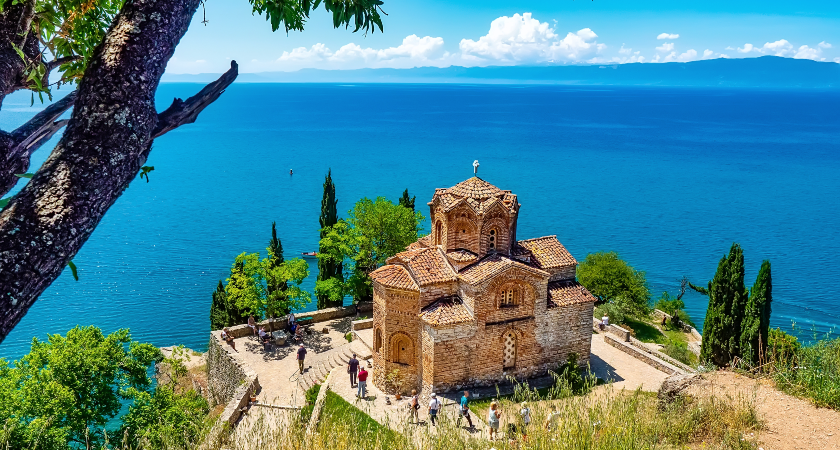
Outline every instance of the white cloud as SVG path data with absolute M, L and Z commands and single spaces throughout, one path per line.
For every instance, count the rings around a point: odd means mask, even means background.
M 824 41 L 823 41 L 818 44 L 819 45 L 817 46 L 825 49 L 832 48 L 832 46 L 831 44 Z
M 660 46 L 656 47 L 656 50 L 663 53 L 669 52 L 673 51 L 675 47 L 675 43 L 664 43 Z
M 759 49 L 755 49 L 760 53 L 765 54 L 772 54 L 776 56 L 788 56 L 793 53 L 793 47 L 786 39 L 782 39 L 774 42 L 768 42 L 764 44 L 764 46 Z
M 620 54 L 628 55 L 632 53 L 632 48 L 625 48 L 623 43 L 619 51 Z
M 520 62 L 553 61 L 557 60 L 577 62 L 603 50 L 606 46 L 595 41 L 597 34 L 587 27 L 574 33 L 570 32 L 562 39 L 549 24 L 533 18 L 531 13 L 517 14 L 510 17 L 504 16 L 493 20 L 489 32 L 476 41 L 471 39 L 462 39 L 459 45 L 462 56 L 466 59 L 505 62 Z
M 678 56 L 678 61 L 684 62 L 693 61 L 697 59 L 697 55 L 698 55 L 697 51 L 693 49 L 691 49 L 683 53 Z
M 416 35 L 411 35 L 404 38 L 401 45 L 382 49 L 364 48 L 354 43 L 348 43 L 334 52 L 322 43 L 313 44 L 310 48 L 300 47 L 283 53 L 276 62 L 283 63 L 285 69 L 295 69 L 303 67 L 338 68 L 375 67 L 410 67 L 418 65 L 433 65 L 449 55 L 443 51 L 444 42 L 442 38 L 426 36 L 421 38 Z
M 703 59 L 708 59 L 712 57 L 714 53 L 712 50 L 708 49 L 705 49 L 703 55 Z
M 674 34 L 662 33 L 657 36 L 658 41 L 659 40 L 664 40 L 669 39 L 671 40 L 678 39 L 680 35 L 678 34 Z
M 834 59 L 834 63 L 835 62 L 839 64 L 840 64 L 840 57 L 835 57 Z
M 804 59 L 819 60 L 825 58 L 821 58 L 822 48 L 811 48 L 807 45 L 802 45 L 796 52 L 793 57 L 797 59 Z
M 743 48 L 739 47 L 737 49 L 738 52 L 741 53 L 748 53 L 752 51 L 753 51 L 754 47 L 752 44 L 748 43 L 746 43 Z

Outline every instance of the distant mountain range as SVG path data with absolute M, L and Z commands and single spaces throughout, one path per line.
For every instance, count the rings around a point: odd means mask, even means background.
M 338 83 L 442 83 L 465 84 L 539 84 L 651 86 L 797 88 L 840 89 L 840 64 L 769 56 L 757 58 L 704 60 L 685 63 L 643 63 L 594 65 L 534 66 L 449 67 L 445 68 L 427 67 L 404 69 L 372 69 L 336 70 L 304 69 L 292 72 L 242 73 L 236 82 Z M 165 74 L 163 82 L 208 82 L 217 78 L 220 74 Z

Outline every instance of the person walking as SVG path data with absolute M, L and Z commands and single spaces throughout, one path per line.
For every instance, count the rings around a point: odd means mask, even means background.
M 409 424 L 413 418 L 414 423 L 419 423 L 419 414 L 418 412 L 420 408 L 419 397 L 416 390 L 411 391 L 412 396 L 409 405 L 410 410 L 409 419 Z
M 498 409 L 498 404 L 496 401 L 492 401 L 490 407 L 487 420 L 489 428 L 489 437 L 491 441 L 494 441 L 499 428 L 500 420 L 501 415 Z
M 469 404 L 469 391 L 464 391 L 463 395 L 460 401 L 459 411 L 459 415 L 456 424 L 456 426 L 460 427 L 461 419 L 466 418 L 469 424 L 469 429 L 473 429 L 474 427 L 470 416 L 468 402 Z
M 363 365 L 358 373 L 358 380 L 357 387 L 358 385 L 357 393 L 357 397 L 362 398 L 367 398 L 366 386 L 366 382 L 368 374 Z
M 348 362 L 348 366 L 347 370 L 350 375 L 351 387 L 355 387 L 357 378 L 357 374 L 359 367 L 359 362 L 356 358 L 357 354 L 353 353 L 352 358 Z
M 430 396 L 429 408 L 428 413 L 429 413 L 430 421 L 432 425 L 437 426 L 436 422 L 436 418 L 439 411 L 441 407 L 441 402 L 437 398 L 436 393 L 431 393 Z
M 521 428 L 521 432 L 523 439 L 527 440 L 527 429 L 531 422 L 531 414 L 530 410 L 527 405 L 527 402 L 522 401 L 521 406 L 520 415 L 521 425 L 520 423 Z
M 300 372 L 300 374 L 303 374 L 304 370 L 304 364 L 305 358 L 307 351 L 305 348 L 303 343 L 301 343 L 297 352 L 297 358 L 299 366 Z

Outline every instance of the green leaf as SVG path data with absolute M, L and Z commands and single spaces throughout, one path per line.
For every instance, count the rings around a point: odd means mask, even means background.
M 5 208 L 9 202 L 10 202 L 11 198 L 3 198 L 5 199 L 0 199 L 0 208 Z
M 33 178 L 34 174 L 32 173 L 24 173 L 22 174 L 14 174 L 16 177 L 21 178 L 25 178 L 29 179 Z
M 74 264 L 72 260 L 67 262 L 67 264 L 70 269 L 75 280 L 78 281 L 79 279 L 76 265 Z

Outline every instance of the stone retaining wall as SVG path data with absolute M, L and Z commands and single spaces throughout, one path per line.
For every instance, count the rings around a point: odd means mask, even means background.
M 614 347 L 669 375 L 676 373 L 685 373 L 683 370 L 667 362 L 662 360 L 651 354 L 646 353 L 626 342 L 623 342 L 616 338 L 608 334 L 604 334 L 604 338 L 605 342 Z
M 359 320 L 351 322 L 351 329 L 354 331 L 373 328 L 373 319 L 371 318 L 369 319 Z

